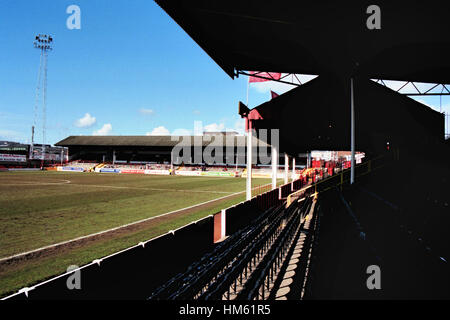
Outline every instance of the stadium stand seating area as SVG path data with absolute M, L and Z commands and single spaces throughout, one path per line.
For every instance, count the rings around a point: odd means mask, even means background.
M 100 163 L 90 162 L 86 162 L 78 160 L 79 161 L 74 161 L 66 163 L 64 166 L 65 167 L 73 167 L 82 168 L 85 170 L 89 170 L 93 168 Z
M 107 164 L 104 164 L 103 168 L 118 169 L 123 169 L 138 170 L 153 169 L 153 166 L 152 166 L 145 164 L 122 164 L 114 163 L 116 164 L 109 163 L 105 163 Z
M 234 166 L 230 166 L 210 165 L 183 165 L 181 166 L 176 166 L 175 168 L 176 170 L 193 171 L 207 171 L 226 172 L 232 172 L 236 171 L 236 167 Z M 242 171 L 243 168 L 239 167 L 237 169 L 238 172 Z
M 321 195 L 322 224 L 315 254 L 316 260 L 312 268 L 312 274 L 307 293 L 307 299 L 446 299 L 450 296 L 448 262 L 450 255 L 450 236 L 448 232 L 448 226 L 450 222 L 448 192 L 450 185 L 450 168 L 441 160 L 434 161 L 416 156 L 413 161 L 393 161 L 372 174 L 357 179 L 355 185 L 344 188 L 342 192 L 337 188 Z M 366 267 L 371 265 L 379 265 L 382 276 L 382 290 L 367 290 L 366 283 L 367 276 Z
M 171 164 L 163 164 L 143 162 L 126 163 L 118 162 L 113 163 L 111 162 L 105 162 L 101 163 L 90 161 L 77 160 L 66 163 L 63 165 L 64 167 L 81 168 L 85 171 L 89 171 L 95 168 L 114 169 L 141 170 L 171 170 Z M 184 165 L 173 166 L 173 171 L 187 171 L 210 172 L 228 172 L 233 173 L 235 172 L 239 175 L 246 172 L 246 167 L 241 166 L 236 168 L 235 166 L 231 165 Z M 255 166 L 253 169 L 254 176 L 259 177 L 265 177 L 270 178 L 273 170 L 269 167 L 261 167 Z M 282 177 L 284 174 L 284 167 L 280 167 L 278 170 L 278 178 Z M 296 170 L 298 175 L 302 170 Z M 288 174 L 292 174 L 290 170 Z M 55 167 L 61 165 L 54 165 Z

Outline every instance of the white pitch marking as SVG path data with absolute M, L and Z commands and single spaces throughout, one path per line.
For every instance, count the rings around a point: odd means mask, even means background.
M 72 182 L 69 180 L 59 180 L 63 182 L 37 182 L 25 181 L 21 183 L 7 183 L 3 185 L 6 186 L 22 186 L 27 185 L 31 186 L 36 185 L 58 185 L 69 184 Z
M 194 190 L 174 189 L 154 188 L 137 187 L 119 186 L 100 185 L 82 184 L 71 183 L 71 185 L 79 185 L 87 187 L 109 188 L 120 189 L 135 189 L 140 190 L 161 191 L 167 191 L 182 192 L 203 193 L 208 193 L 227 194 L 232 194 L 232 192 L 220 191 L 199 190 Z

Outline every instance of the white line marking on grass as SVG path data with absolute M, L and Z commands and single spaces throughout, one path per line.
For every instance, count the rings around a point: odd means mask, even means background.
M 56 185 L 69 184 L 72 182 L 69 180 L 60 180 L 60 182 L 40 182 L 24 181 L 20 183 L 6 183 L 2 186 L 18 186 L 31 185 L 29 186 L 38 185 Z
M 116 227 L 91 234 L 85 236 L 81 236 L 74 239 L 69 240 L 46 246 L 36 249 L 6 257 L 0 258 L 0 262 L 1 262 L 16 258 L 37 252 L 51 248 L 61 246 L 66 244 L 84 239 L 103 234 L 114 231 L 131 226 L 137 224 L 152 220 L 157 218 L 169 215 L 182 211 L 207 204 L 212 202 L 217 201 L 240 194 L 246 192 L 245 190 L 214 199 L 201 203 L 197 204 L 187 207 L 179 209 L 155 216 L 150 217 Z M 252 189 L 253 190 L 263 186 L 259 186 Z M 264 186 L 271 185 L 271 183 L 264 185 Z
M 161 191 L 166 191 L 171 192 L 169 191 L 180 192 L 202 193 L 207 193 L 228 194 L 232 194 L 232 192 L 220 191 L 198 190 L 173 189 L 155 188 L 138 187 L 120 186 L 98 185 L 85 184 L 81 184 L 71 183 L 71 185 L 78 185 L 88 187 L 108 188 L 121 189 L 133 189 L 140 190 Z

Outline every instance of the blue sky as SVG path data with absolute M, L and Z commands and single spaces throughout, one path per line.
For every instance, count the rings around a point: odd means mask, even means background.
M 30 129 L 33 122 L 36 83 L 39 63 L 39 51 L 33 48 L 33 41 L 36 34 L 41 33 L 51 34 L 55 39 L 54 50 L 49 53 L 47 104 L 47 143 L 54 143 L 70 135 L 112 134 L 117 135 L 144 135 L 150 133 L 184 133 L 193 131 L 195 121 L 201 121 L 207 130 L 232 129 L 242 131 L 243 123 L 237 114 L 238 100 L 246 101 L 247 79 L 243 77 L 232 81 L 213 61 L 163 10 L 150 0 L 78 0 L 74 1 L 54 0 L 27 1 L 23 0 L 0 0 L 0 38 L 2 42 L 0 53 L 0 140 L 30 142 Z M 290 88 L 267 83 L 250 87 L 249 104 L 253 107 L 269 99 L 269 89 L 282 93 Z M 73 3 L 81 8 L 81 30 L 69 30 L 66 26 L 67 15 L 66 8 Z M 41 143 L 42 113 L 39 110 L 36 141 Z M 439 98 L 421 98 L 421 100 L 435 106 L 439 106 Z M 449 113 L 447 98 L 443 98 L 443 102 Z
M 2 0 L 0 4 L 0 34 L 3 44 L 0 53 L 0 139 L 11 139 L 26 142 L 29 138 L 34 112 L 35 92 L 39 62 L 39 51 L 33 48 L 33 40 L 37 33 L 48 33 L 54 37 L 54 50 L 49 53 L 48 67 L 47 116 L 47 142 L 54 143 L 69 135 L 89 135 L 109 124 L 112 129 L 108 134 L 127 135 L 142 135 L 162 127 L 172 132 L 178 129 L 193 130 L 194 121 L 200 121 L 210 129 L 219 128 L 227 129 L 242 128 L 242 122 L 237 114 L 238 100 L 246 100 L 246 79 L 231 80 L 166 13 L 153 2 L 148 0 L 118 1 L 91 0 L 87 1 L 64 1 L 44 0 L 36 1 Z M 81 30 L 69 30 L 66 26 L 67 15 L 66 8 L 72 4 L 78 5 L 81 10 Z M 255 104 L 269 99 L 269 94 L 252 89 L 250 95 Z M 82 119 L 89 120 L 95 118 L 95 122 L 85 121 L 78 124 L 92 124 L 77 128 L 77 120 Z M 41 139 L 41 121 L 37 125 L 37 142 Z

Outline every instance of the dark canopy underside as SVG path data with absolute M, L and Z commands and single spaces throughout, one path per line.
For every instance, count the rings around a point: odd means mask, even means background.
M 450 15 L 448 1 L 432 0 L 423 1 L 407 0 L 380 0 L 375 2 L 366 0 L 337 1 L 333 0 L 317 1 L 291 0 L 251 0 L 155 0 L 220 66 L 227 74 L 234 78 L 236 70 L 249 70 L 313 74 L 333 73 L 342 78 L 357 75 L 361 77 L 441 83 L 450 83 Z M 367 6 L 377 4 L 381 10 L 381 30 L 368 30 L 365 23 L 370 14 L 366 14 Z
M 349 122 L 350 116 L 349 97 L 350 93 L 347 89 L 347 85 L 337 78 L 320 76 L 315 79 L 255 108 L 263 119 L 254 121 L 254 128 L 259 129 L 280 129 L 280 151 L 293 155 L 311 150 L 348 150 L 350 146 L 350 131 Z M 391 147 L 406 148 L 419 151 L 441 143 L 444 137 L 444 115 L 410 98 L 369 80 L 360 80 L 354 82 L 355 96 L 356 149 L 373 154 L 379 153 L 386 149 L 387 141 Z

